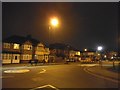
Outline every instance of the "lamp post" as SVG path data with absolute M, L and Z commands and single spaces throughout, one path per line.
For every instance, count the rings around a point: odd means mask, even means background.
M 103 49 L 103 47 L 102 46 L 98 46 L 97 49 L 97 50 L 100 54 L 98 55 L 100 56 L 99 63 L 102 68 L 102 57 L 101 52 Z
M 84 54 L 85 61 L 87 58 L 87 48 L 85 48 L 84 50 L 85 52 L 85 56 Z
M 57 17 L 52 17 L 51 19 L 50 17 L 49 25 L 49 46 L 52 40 L 51 41 L 51 37 L 55 38 L 55 35 L 52 35 L 50 35 L 50 31 L 51 33 L 52 34 L 52 30 L 53 32 L 53 34 L 55 33 L 55 28 L 58 27 L 59 22 Z M 51 61 L 49 62 L 51 62 L 55 61 L 53 60 Z M 49 58 L 50 60 L 50 56 L 49 54 Z M 53 41 L 54 41 L 54 40 L 53 39 Z

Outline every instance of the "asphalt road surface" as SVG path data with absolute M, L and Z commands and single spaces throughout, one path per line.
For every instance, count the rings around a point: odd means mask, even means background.
M 31 88 L 31 90 L 38 90 L 38 88 L 51 88 L 57 90 L 62 90 L 62 88 L 118 88 L 118 83 L 113 82 L 109 80 L 107 80 L 103 78 L 96 77 L 93 75 L 85 71 L 85 68 L 88 66 L 81 66 L 78 64 L 66 64 L 62 65 L 58 65 L 34 66 L 28 66 L 17 68 L 7 68 L 2 70 L 2 87 L 5 88 Z

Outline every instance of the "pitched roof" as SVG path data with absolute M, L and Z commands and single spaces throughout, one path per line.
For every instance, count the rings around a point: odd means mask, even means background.
M 25 37 L 21 36 L 20 36 L 15 35 L 11 36 L 3 40 L 2 42 L 13 43 L 17 43 L 21 44 L 25 42 L 26 41 L 30 41 L 33 45 L 37 45 L 40 41 L 37 40 L 28 35 L 28 36 Z
M 21 43 L 25 42 L 25 38 L 20 36 L 14 35 L 12 36 L 11 36 L 7 38 L 5 38 L 2 42 L 12 43 L 16 43 L 23 44 Z
M 55 44 L 50 44 L 49 47 L 51 49 L 60 49 L 65 50 L 65 49 L 69 50 L 73 50 L 80 51 L 71 46 L 67 44 L 59 43 L 53 43 Z

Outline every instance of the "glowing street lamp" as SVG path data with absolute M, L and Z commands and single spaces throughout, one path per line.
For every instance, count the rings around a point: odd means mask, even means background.
M 58 19 L 57 18 L 53 18 L 50 20 L 50 24 L 55 27 L 58 26 Z
M 87 51 L 87 49 L 84 49 L 84 51 Z
M 57 26 L 58 28 L 59 21 L 57 17 L 52 17 L 51 19 L 50 17 L 49 26 L 49 44 L 51 39 L 50 38 L 50 36 L 52 36 L 51 38 L 53 37 L 54 40 L 55 36 L 55 31 Z M 54 34 L 52 35 L 51 35 L 50 34 L 51 31 L 51 34 Z M 52 41 L 54 41 L 53 39 Z
M 102 51 L 103 47 L 102 46 L 98 46 L 97 50 L 100 51 Z

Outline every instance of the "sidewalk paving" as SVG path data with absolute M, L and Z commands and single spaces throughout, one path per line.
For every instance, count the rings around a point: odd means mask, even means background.
M 2 68 L 7 67 L 17 67 L 30 66 L 41 66 L 54 65 L 65 65 L 69 64 L 67 65 L 72 64 L 77 64 L 75 63 L 80 64 L 77 62 L 71 62 L 67 63 L 63 62 L 59 62 L 57 63 L 38 63 L 35 65 L 36 64 L 31 65 L 30 63 L 24 63 L 12 64 L 6 64 L 2 65 Z
M 6 68 L 7 66 L 7 68 L 12 67 L 23 67 L 36 66 L 40 66 L 53 65 L 57 65 L 62 64 L 64 63 L 38 63 L 35 65 L 36 64 L 31 65 L 30 63 L 26 63 L 22 64 L 24 63 L 20 63 L 18 64 L 8 64 L 2 65 L 2 68 Z
M 116 68 L 118 69 L 113 69 L 113 67 L 109 66 L 101 66 L 103 67 L 99 66 L 95 66 L 87 68 L 88 71 L 98 75 L 103 75 L 101 76 L 107 77 L 112 79 L 119 80 L 120 82 L 120 69 Z

